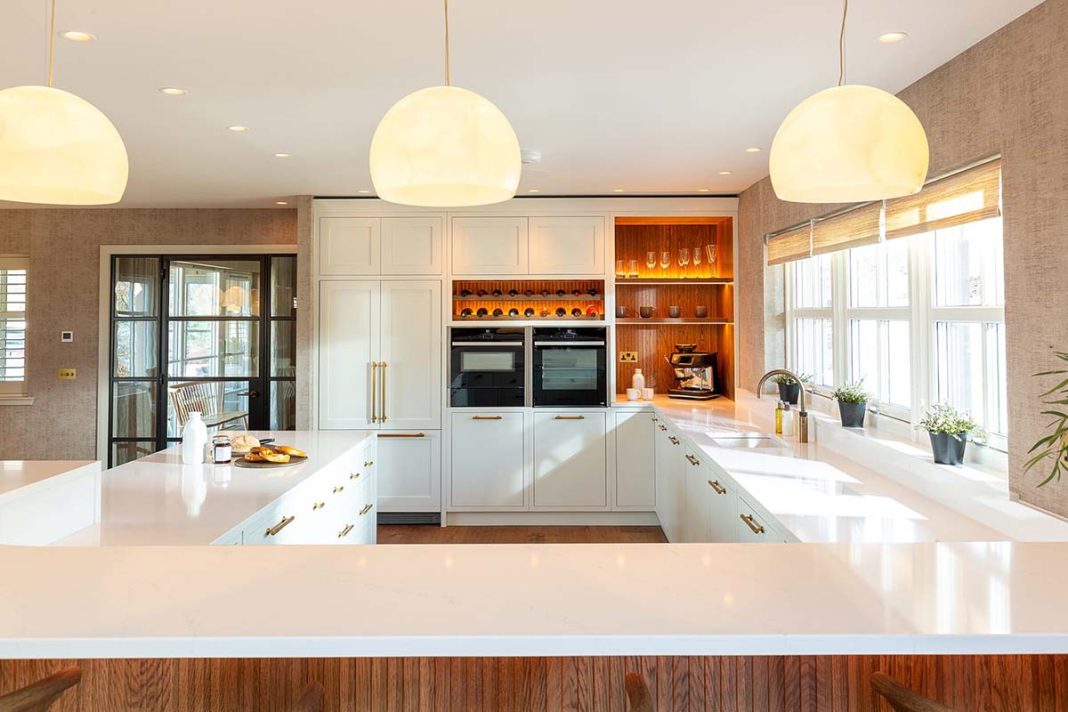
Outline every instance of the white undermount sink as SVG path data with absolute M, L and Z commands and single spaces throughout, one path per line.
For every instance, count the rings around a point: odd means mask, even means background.
M 735 449 L 781 449 L 789 447 L 784 441 L 777 437 L 760 434 L 746 434 L 735 436 L 720 436 L 711 438 L 714 443 L 717 447 Z

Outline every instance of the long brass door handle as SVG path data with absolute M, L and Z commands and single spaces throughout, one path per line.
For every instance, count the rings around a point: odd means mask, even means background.
M 370 512 L 374 505 L 369 503 L 363 507 L 359 513 L 359 516 L 363 516 Z
M 554 419 L 557 420 L 584 420 L 585 416 L 582 415 L 572 416 L 557 415 Z
M 716 480 L 708 480 L 709 485 L 717 494 L 721 495 L 726 494 L 727 490 Z
M 496 415 L 498 416 L 472 416 L 472 420 L 485 420 L 489 421 L 502 420 L 502 416 Z
M 426 437 L 426 434 L 422 432 L 416 433 L 378 433 L 377 438 L 421 438 Z
M 386 405 L 386 395 L 387 383 L 386 376 L 387 362 L 380 362 L 381 374 L 381 422 L 384 423 L 387 421 Z
M 275 536 L 295 520 L 295 516 L 284 516 L 277 524 L 267 529 L 265 533 L 266 536 Z
M 699 466 L 700 465 L 700 461 L 690 454 L 686 453 L 686 458 L 691 464 L 695 466 Z
M 673 436 L 669 436 L 669 440 L 672 444 L 676 446 L 680 444 L 679 440 Z
M 338 538 L 342 538 L 346 536 L 353 530 L 354 526 L 353 524 L 347 524 L 343 529 L 338 532 Z
M 377 423 L 377 390 L 376 386 L 378 362 L 371 362 L 371 385 L 370 389 L 371 409 L 371 423 Z
M 765 530 L 763 526 L 755 522 L 753 515 L 740 514 L 740 519 L 756 534 L 764 534 Z

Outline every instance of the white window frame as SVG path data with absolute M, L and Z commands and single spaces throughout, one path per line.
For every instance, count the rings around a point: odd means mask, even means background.
M 28 353 L 24 354 L 24 375 L 22 381 L 0 381 L 0 400 L 14 401 L 23 399 L 28 395 L 26 375 L 29 369 L 29 362 Z M 29 257 L 24 255 L 5 255 L 0 257 L 0 269 L 21 269 L 26 271 L 27 277 L 27 293 L 29 284 Z M 26 311 L 21 312 L 0 312 L 0 319 L 20 318 L 26 322 L 27 347 L 24 351 L 28 351 L 28 342 L 29 326 Z
M 838 255 L 830 254 L 831 263 L 832 307 L 809 307 L 801 308 L 795 306 L 796 288 L 795 267 L 799 262 L 792 262 L 784 265 L 784 287 L 786 291 L 785 311 L 786 321 L 786 355 L 787 367 L 797 372 L 795 360 L 796 333 L 795 320 L 800 318 L 831 319 L 832 335 L 835 341 L 832 353 L 832 365 L 835 383 L 839 382 L 838 373 L 840 362 L 837 340 L 840 334 L 836 327 L 835 318 L 838 297 L 835 277 L 835 259 Z M 806 391 L 829 397 L 834 387 L 813 382 L 806 384 Z

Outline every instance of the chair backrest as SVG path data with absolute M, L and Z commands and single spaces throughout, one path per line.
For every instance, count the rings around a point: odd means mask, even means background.
M 311 682 L 300 699 L 293 708 L 293 712 L 319 712 L 323 709 L 324 691 L 323 685 L 318 682 Z
M 64 669 L 28 686 L 0 696 L 0 712 L 45 712 L 62 693 L 79 682 L 82 674 L 80 669 L 76 667 Z
M 183 426 L 187 420 L 189 412 L 198 411 L 205 417 L 217 414 L 221 409 L 221 398 L 222 392 L 220 383 L 206 382 L 195 382 L 169 388 L 169 393 L 179 426 Z
M 628 672 L 625 676 L 625 689 L 627 697 L 629 701 L 629 708 L 631 712 L 654 712 L 654 707 L 650 693 L 646 684 L 640 673 L 633 672 Z
M 883 672 L 874 672 L 872 678 L 872 687 L 875 692 L 886 699 L 895 712 L 955 712 L 950 708 L 942 705 L 896 682 Z

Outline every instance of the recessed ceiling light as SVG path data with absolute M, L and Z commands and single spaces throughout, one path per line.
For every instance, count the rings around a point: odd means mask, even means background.
M 175 87 L 163 87 L 158 90 L 162 93 L 168 96 L 183 96 L 188 94 L 188 91 L 184 89 Z
M 368 194 L 372 191 L 366 189 L 362 189 L 357 191 L 360 194 Z
M 699 188 L 698 191 L 700 193 L 706 193 L 710 192 L 710 189 L 708 188 Z
M 278 205 L 283 206 L 288 205 L 288 202 L 286 201 L 276 201 L 275 204 Z
M 292 155 L 288 153 L 275 153 L 272 155 L 276 158 L 283 159 L 288 158 Z
M 227 127 L 229 131 L 234 132 L 247 132 L 250 128 L 246 126 L 236 125 L 232 125 Z
M 757 153 L 761 151 L 761 148 L 757 147 L 749 147 L 744 150 L 748 153 Z
M 536 193 L 540 192 L 539 189 L 535 188 L 528 189 L 528 192 L 531 193 Z
M 65 31 L 60 33 L 60 36 L 66 39 L 77 42 L 91 42 L 97 39 L 95 35 L 87 32 L 77 31 Z
M 625 192 L 625 189 L 621 188 L 617 188 L 613 189 L 613 192 L 617 193 L 621 193 Z
M 883 34 L 878 37 L 879 42 L 884 43 L 895 43 L 907 38 L 907 32 L 896 31 L 894 32 L 890 32 Z
M 724 171 L 719 171 L 719 175 L 723 176 L 732 175 L 732 171 L 726 170 L 722 170 Z

